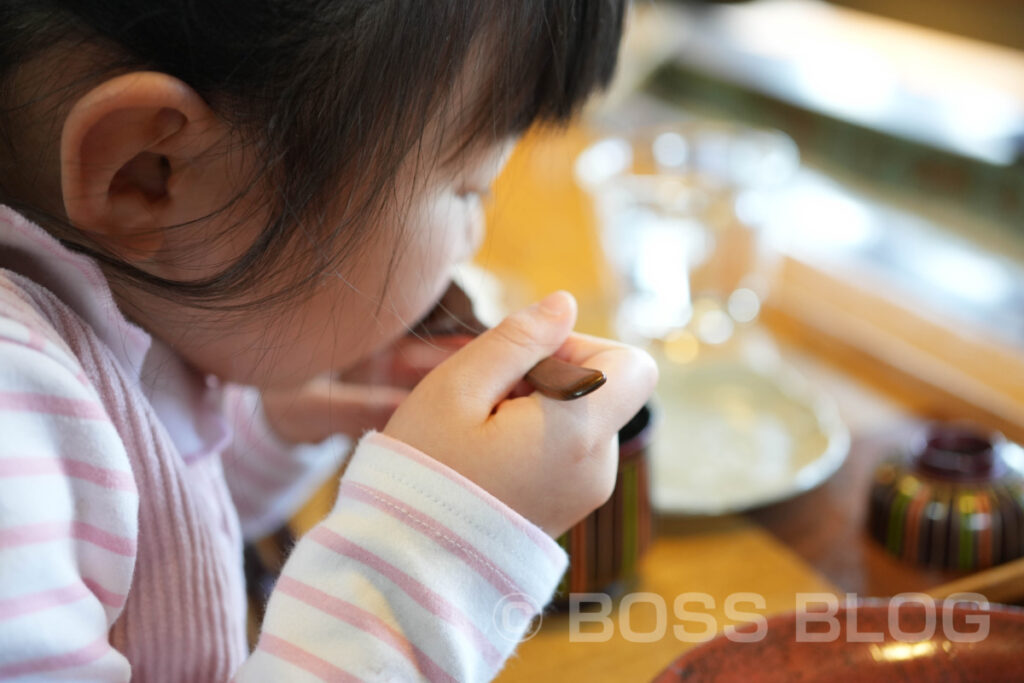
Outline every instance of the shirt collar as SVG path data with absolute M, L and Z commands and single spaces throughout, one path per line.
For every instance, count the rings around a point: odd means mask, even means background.
M 3 266 L 27 277 L 50 290 L 84 320 L 110 349 L 123 368 L 135 379 L 139 377 L 144 359 L 151 344 L 151 336 L 141 328 L 125 319 L 115 303 L 107 282 L 96 263 L 84 255 L 72 252 L 41 228 L 8 207 L 0 206 L 0 246 L 17 253 L 17 259 L 4 259 Z
M 221 450 L 229 437 L 229 430 L 220 413 L 220 387 L 189 366 L 171 349 L 125 317 L 117 306 L 107 282 L 96 262 L 87 256 L 69 250 L 47 232 L 8 207 L 0 206 L 0 266 L 21 274 L 51 291 L 85 321 L 106 345 L 129 377 L 138 382 L 180 453 L 188 463 Z

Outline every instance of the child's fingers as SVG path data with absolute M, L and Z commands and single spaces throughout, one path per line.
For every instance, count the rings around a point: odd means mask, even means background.
M 599 440 L 610 438 L 644 405 L 656 385 L 658 374 L 654 360 L 646 353 L 633 347 L 618 344 L 590 346 L 588 341 L 585 360 L 587 367 L 602 371 L 607 379 L 605 384 L 586 396 L 570 401 L 559 401 L 534 393 L 527 397 L 511 401 L 537 401 L 546 414 L 550 429 L 591 436 Z M 506 409 L 504 405 L 499 408 L 499 415 Z
M 587 366 L 605 373 L 607 380 L 604 386 L 578 400 L 588 402 L 586 409 L 597 423 L 610 434 L 616 434 L 643 406 L 655 389 L 658 377 L 657 367 L 652 357 L 645 352 L 630 346 L 616 346 L 596 353 L 586 359 Z
M 334 382 L 332 387 L 324 387 L 323 391 L 309 397 L 308 405 L 312 416 L 321 415 L 324 433 L 340 433 L 357 436 L 371 429 L 383 429 L 399 404 L 407 397 L 408 391 L 392 387 L 349 385 Z
M 264 392 L 264 409 L 274 428 L 283 438 L 295 442 L 318 442 L 331 435 L 339 433 L 357 436 L 370 429 L 382 429 L 398 406 L 409 395 L 407 390 L 386 386 L 366 386 L 343 383 L 319 377 L 295 392 Z
M 391 346 L 339 374 L 336 379 L 347 383 L 373 385 L 386 385 L 395 387 L 412 388 L 430 372 L 472 339 L 473 337 L 452 335 L 430 339 L 422 339 L 410 336 L 399 339 Z
M 563 344 L 554 354 L 561 359 L 576 365 L 586 366 L 589 359 L 598 354 L 611 350 L 628 348 L 627 344 L 609 339 L 573 332 L 569 336 Z
M 445 383 L 447 389 L 478 404 L 472 407 L 480 419 L 489 415 L 493 407 L 509 394 L 533 365 L 559 348 L 564 342 L 575 322 L 577 305 L 571 295 L 565 292 L 556 292 L 540 302 L 509 316 L 498 325 L 472 341 L 439 368 L 437 373 L 431 376 L 432 381 Z

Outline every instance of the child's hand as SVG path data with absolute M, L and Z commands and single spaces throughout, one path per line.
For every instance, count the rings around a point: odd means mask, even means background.
M 341 374 L 319 377 L 299 387 L 264 391 L 262 395 L 263 408 L 268 423 L 282 439 L 295 443 L 317 443 L 333 434 L 341 433 L 357 438 L 369 429 L 383 429 L 399 404 L 408 396 L 409 392 L 427 373 L 468 342 L 470 338 L 453 336 L 426 341 L 406 336 Z
M 637 349 L 605 340 L 570 333 L 576 317 L 575 300 L 561 291 L 508 318 L 455 353 L 419 383 L 390 419 L 383 433 L 403 441 L 462 473 L 553 536 L 558 536 L 608 499 L 613 489 L 617 470 L 617 432 L 646 402 L 657 381 L 657 369 L 651 357 Z M 528 370 L 538 361 L 552 353 L 572 363 L 604 371 L 608 378 L 606 385 L 584 398 L 566 402 L 546 398 L 537 393 L 515 398 L 507 398 Z

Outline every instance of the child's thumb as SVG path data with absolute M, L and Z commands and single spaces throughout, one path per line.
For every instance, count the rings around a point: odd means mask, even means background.
M 576 321 L 577 309 L 576 301 L 569 292 L 557 291 L 538 302 L 507 317 L 498 325 L 479 336 L 454 355 L 448 362 L 452 378 L 465 394 L 481 400 L 481 410 L 489 414 L 494 405 L 503 400 L 530 369 L 538 362 L 558 350 L 568 337 Z

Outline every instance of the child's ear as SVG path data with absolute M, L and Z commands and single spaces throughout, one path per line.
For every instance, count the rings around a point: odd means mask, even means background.
M 109 79 L 76 101 L 65 119 L 61 139 L 61 178 L 64 206 L 70 222 L 131 262 L 152 261 L 163 246 L 163 227 L 197 218 L 189 203 L 203 203 L 203 198 L 194 195 L 193 190 L 203 190 L 216 170 L 208 163 L 198 165 L 195 161 L 219 142 L 225 134 L 225 127 L 199 95 L 186 84 L 164 73 L 136 72 Z

